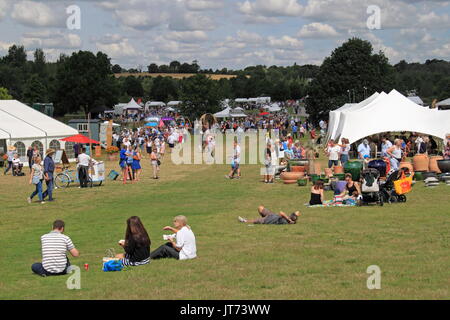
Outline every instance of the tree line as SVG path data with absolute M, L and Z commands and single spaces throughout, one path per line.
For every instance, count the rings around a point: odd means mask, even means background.
M 220 110 L 219 101 L 226 98 L 245 98 L 263 96 L 271 96 L 273 101 L 297 100 L 306 97 L 307 110 L 315 120 L 327 118 L 329 111 L 349 102 L 359 102 L 376 91 L 389 91 L 395 88 L 405 94 L 414 91 L 430 104 L 433 99 L 441 100 L 450 97 L 450 62 L 441 60 L 428 60 L 424 63 L 409 63 L 402 61 L 395 65 L 391 65 L 383 52 L 374 52 L 371 43 L 354 37 L 335 50 L 324 61 L 321 66 L 295 64 L 288 67 L 256 65 L 241 70 L 217 69 L 201 69 L 197 60 L 190 63 L 184 63 L 173 61 L 167 65 L 150 64 L 147 71 L 151 73 L 195 73 L 193 77 L 178 79 L 162 76 L 154 77 L 139 76 L 142 68 L 125 70 L 118 64 L 112 65 L 109 57 L 101 52 L 80 51 L 67 55 L 61 55 L 56 62 L 48 62 L 43 51 L 36 48 L 32 60 L 28 60 L 24 46 L 14 45 L 10 47 L 7 54 L 0 58 L 0 99 L 9 97 L 31 104 L 37 102 L 53 102 L 55 106 L 55 114 L 59 116 L 81 111 L 86 113 L 101 105 L 109 108 L 120 102 L 127 102 L 132 98 L 159 101 L 181 100 L 185 102 L 183 109 L 189 116 L 196 117 L 206 112 L 216 112 Z M 206 77 L 205 73 L 212 74 L 234 74 L 236 78 L 215 80 Z M 138 73 L 134 76 L 115 78 L 114 74 L 125 72 Z

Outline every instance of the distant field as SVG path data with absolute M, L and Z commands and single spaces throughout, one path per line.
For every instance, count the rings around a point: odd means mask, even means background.
M 115 74 L 116 79 L 117 78 L 133 76 L 136 77 L 156 77 L 160 76 L 165 77 L 170 77 L 175 79 L 179 79 L 188 78 L 199 74 L 189 73 L 148 73 L 142 72 L 144 73 L 121 73 Z M 238 75 L 208 74 L 202 74 L 212 79 L 213 80 L 230 79 L 238 77 L 236 76 Z
M 228 180 L 223 177 L 230 170 L 228 165 L 174 165 L 166 154 L 160 180 L 152 180 L 148 159 L 142 161 L 144 170 L 141 182 L 124 186 L 120 181 L 106 181 L 105 186 L 82 190 L 75 186 L 68 189 L 55 191 L 56 202 L 43 204 L 35 203 L 29 205 L 25 200 L 34 188 L 27 183 L 27 177 L 0 176 L 0 238 L 1 248 L 0 271 L 0 299 L 284 299 L 448 299 L 450 295 L 450 187 L 443 184 L 433 189 L 425 188 L 423 182 L 418 183 L 404 204 L 367 207 L 341 208 L 308 208 L 304 205 L 309 199 L 309 188 L 277 183 L 269 185 L 260 182 L 260 165 L 242 165 L 242 180 Z M 163 243 L 164 226 L 171 223 L 172 216 L 185 213 L 197 237 L 198 259 L 182 262 L 173 260 L 153 261 L 148 265 L 116 273 L 101 272 L 101 262 L 107 248 L 114 248 L 119 252 L 117 241 L 124 238 L 126 219 L 134 214 L 141 217 L 151 237 L 153 250 Z M 67 290 L 66 283 L 68 276 L 43 278 L 31 274 L 30 265 L 40 260 L 40 236 L 50 230 L 51 223 L 57 218 L 65 220 L 68 233 L 81 253 L 81 258 L 71 258 L 72 264 L 82 267 L 87 262 L 90 266 L 89 271 L 81 270 L 81 290 Z M 262 204 L 275 211 L 283 210 L 289 213 L 299 209 L 303 214 L 298 224 L 290 226 L 259 226 L 249 227 L 236 221 L 238 215 L 250 218 L 257 217 L 256 207 Z M 382 271 L 381 290 L 368 290 L 366 284 L 368 276 L 366 269 L 372 265 L 378 265 Z M 117 161 L 107 161 L 108 170 L 117 169 Z M 332 198 L 332 192 L 326 192 L 327 199 Z

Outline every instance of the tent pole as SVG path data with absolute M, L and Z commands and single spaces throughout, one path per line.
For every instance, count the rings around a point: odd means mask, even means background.
M 91 114 L 89 111 L 88 116 L 88 128 L 89 140 L 91 140 L 91 131 L 90 122 Z M 92 159 L 92 145 L 93 144 L 89 143 L 89 154 Z

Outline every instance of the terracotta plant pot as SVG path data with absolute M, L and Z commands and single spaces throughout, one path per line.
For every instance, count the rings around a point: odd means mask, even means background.
M 298 179 L 304 178 L 305 175 L 304 172 L 283 172 L 281 175 L 281 179 L 285 181 L 288 180 L 294 180 L 295 182 L 296 183 Z
M 325 168 L 324 171 L 325 171 L 325 175 L 328 177 L 334 176 L 333 175 L 333 170 L 330 168 Z
M 315 163 L 314 168 L 314 173 L 320 175 L 321 173 L 321 164 L 319 163 Z
M 291 172 L 302 172 L 304 173 L 306 169 L 305 166 L 292 166 L 291 168 Z
M 414 171 L 428 171 L 429 169 L 429 159 L 427 155 L 423 154 L 417 154 L 419 155 L 415 155 L 413 158 Z
M 437 163 L 439 168 L 442 173 L 449 173 L 450 171 L 450 160 L 438 160 Z
M 344 172 L 344 168 L 341 166 L 335 166 L 334 169 L 334 173 L 337 174 L 343 174 Z
M 283 180 L 284 184 L 297 184 L 297 180 L 284 180 L 284 182 Z
M 399 167 L 401 168 L 399 169 L 404 168 L 408 168 L 410 172 L 414 172 L 414 165 L 413 167 L 412 163 L 408 162 L 401 162 Z
M 442 160 L 444 160 L 445 159 L 441 156 L 431 156 L 429 160 L 429 171 L 433 172 L 442 173 L 438 165 L 437 161 Z

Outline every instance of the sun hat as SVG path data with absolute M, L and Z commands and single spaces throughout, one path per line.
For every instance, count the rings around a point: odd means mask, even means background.
M 47 148 L 46 155 L 46 156 L 50 154 L 54 154 L 56 151 L 53 149 L 49 148 L 48 150 Z
M 16 149 L 16 147 L 12 145 L 11 145 L 9 146 L 8 147 L 8 151 L 15 151 Z

